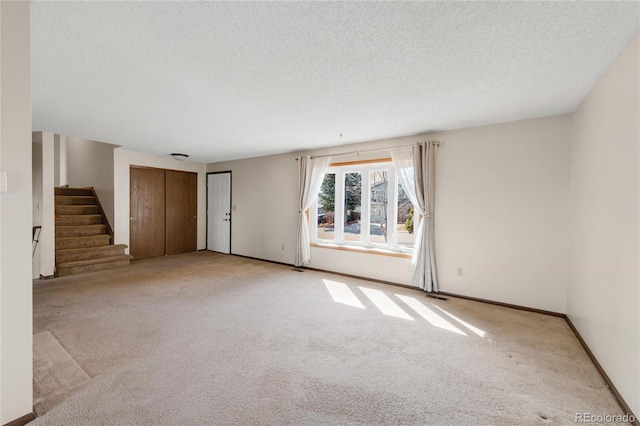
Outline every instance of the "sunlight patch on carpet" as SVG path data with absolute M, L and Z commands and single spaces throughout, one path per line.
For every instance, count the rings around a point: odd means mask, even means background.
M 466 336 L 466 334 L 423 304 L 420 301 L 413 297 L 397 294 L 395 295 L 418 314 L 432 325 L 439 328 L 452 332 Z
M 362 309 L 366 309 L 364 305 L 360 301 L 357 297 L 349 288 L 346 284 L 334 281 L 323 279 L 324 283 L 332 298 L 335 302 Z
M 483 338 L 486 334 L 486 332 L 470 324 L 450 313 L 436 305 L 432 306 L 436 308 L 468 329 L 477 335 Z
M 90 378 L 76 362 L 50 331 L 47 331 L 33 335 L 34 400 L 38 400 L 54 392 L 62 389 L 66 389 L 79 384 Z
M 360 289 L 379 310 L 385 315 L 386 315 L 412 321 L 416 321 L 408 314 L 398 305 L 385 294 L 381 291 L 359 286 Z

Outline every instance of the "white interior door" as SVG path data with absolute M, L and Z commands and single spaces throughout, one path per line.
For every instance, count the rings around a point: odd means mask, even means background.
M 207 209 L 207 249 L 210 250 L 227 254 L 230 254 L 231 218 L 231 173 L 223 173 L 209 174 L 207 177 L 208 204 Z

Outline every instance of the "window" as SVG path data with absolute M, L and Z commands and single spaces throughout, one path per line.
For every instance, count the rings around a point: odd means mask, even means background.
M 316 211 L 316 220 L 311 222 L 317 224 L 316 240 L 334 240 L 335 232 L 335 181 L 336 177 L 335 173 L 326 173 L 321 187 L 315 209 L 311 208 Z
M 342 206 L 343 212 L 343 237 L 345 241 L 361 241 L 361 224 L 362 202 L 362 174 L 356 172 L 344 173 L 344 201 Z
M 411 252 L 413 248 L 413 207 L 397 179 L 393 165 L 388 159 L 373 163 L 339 164 L 332 165 L 326 173 L 315 205 L 312 209 L 311 225 L 313 242 L 363 246 L 371 248 L 378 248 L 400 252 Z

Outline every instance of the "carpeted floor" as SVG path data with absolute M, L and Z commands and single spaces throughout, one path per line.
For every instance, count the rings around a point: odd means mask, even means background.
M 574 424 L 575 412 L 623 414 L 614 398 L 563 319 L 454 298 L 444 301 L 427 298 L 419 291 L 311 271 L 297 272 L 286 266 L 206 252 L 135 261 L 131 266 L 115 270 L 34 282 L 35 394 L 37 418 L 32 425 L 304 425 L 308 424 L 501 425 Z M 68 376 L 55 371 L 61 365 L 70 372 Z

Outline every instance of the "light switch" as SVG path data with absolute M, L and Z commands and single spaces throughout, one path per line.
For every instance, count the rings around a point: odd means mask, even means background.
M 7 178 L 6 171 L 0 171 L 0 192 L 6 192 L 7 190 Z

